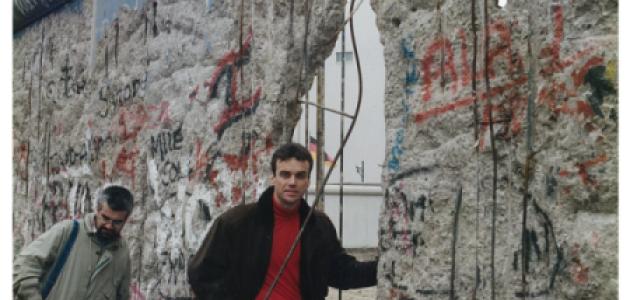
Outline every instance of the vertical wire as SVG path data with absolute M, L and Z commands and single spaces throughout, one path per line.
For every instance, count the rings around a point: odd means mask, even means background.
M 243 46 L 243 38 L 244 16 L 244 0 L 240 0 L 239 23 L 239 59 L 243 60 L 244 51 Z M 241 148 L 238 155 L 239 157 L 247 155 L 246 151 L 254 151 L 248 147 L 251 145 L 246 145 L 245 136 L 245 121 L 243 118 L 240 123 L 241 139 Z M 240 165 L 241 180 L 239 182 L 241 194 L 240 205 L 244 204 L 245 196 L 244 189 L 244 183 L 246 175 L 243 162 L 241 160 Z M 233 104 L 227 104 L 230 105 L 238 105 L 243 110 L 246 99 L 244 96 L 239 102 L 238 90 L 232 97 Z M 244 73 L 245 64 L 241 64 L 240 76 L 239 85 L 241 88 L 241 94 L 243 94 L 244 78 Z
M 488 0 L 484 0 L 484 78 L 487 100 L 486 106 L 488 113 L 488 118 L 491 147 L 492 149 L 493 171 L 492 186 L 492 220 L 491 243 L 491 300 L 495 299 L 496 284 L 495 279 L 495 256 L 496 234 L 496 221 L 497 199 L 497 195 L 496 191 L 497 187 L 497 154 L 494 135 L 493 116 L 492 112 L 493 108 L 490 93 L 489 68 L 488 64 L 489 56 L 489 46 L 490 40 L 489 31 Z
M 306 148 L 309 149 L 309 153 L 310 153 L 310 149 L 309 138 L 310 140 L 309 133 L 309 99 L 310 87 L 306 90 L 305 97 L 305 101 L 304 105 L 305 109 L 305 118 L 304 122 L 305 130 L 305 134 L 304 139 L 305 139 L 304 143 Z M 308 192 L 307 192 L 304 197 L 305 197 L 305 201 L 308 201 Z M 312 174 L 309 174 L 309 178 L 310 176 Z
M 339 168 L 340 179 L 339 180 L 339 229 L 340 243 L 343 248 L 343 217 L 344 195 L 344 150 L 345 149 L 341 148 L 341 152 Z M 341 51 L 342 55 L 341 64 L 341 100 L 340 111 L 345 113 L 345 64 L 346 60 L 345 43 L 345 23 L 341 33 Z M 344 122 L 344 116 L 340 114 L 339 116 L 340 122 L 340 146 L 343 142 Z M 338 291 L 338 296 L 339 300 L 342 300 L 342 291 L 340 288 Z M 345 7 L 344 9 L 344 16 L 345 14 Z
M 249 133 L 248 136 L 249 140 L 248 143 L 251 148 L 249 154 L 250 156 L 248 160 L 252 165 L 248 165 L 250 172 L 249 180 L 251 180 L 251 189 L 252 201 L 255 202 L 256 198 L 256 188 L 257 182 L 254 182 L 255 178 L 254 169 L 256 163 L 254 153 L 255 149 L 256 139 L 254 139 L 255 128 L 255 119 L 253 113 L 252 115 L 253 106 L 249 108 L 248 107 L 250 119 Z M 250 54 L 254 54 L 253 53 L 255 42 L 253 29 L 255 28 L 255 23 L 254 0 L 251 0 L 250 5 L 250 29 L 252 32 L 252 42 L 250 46 Z M 250 82 L 250 93 L 255 93 L 254 75 L 255 73 L 253 72 L 252 76 L 249 76 Z M 266 150 L 266 137 L 262 137 L 265 139 L 264 146 Z M 243 192 L 243 197 L 245 197 L 245 192 Z M 245 202 L 245 198 L 243 198 L 243 203 Z
M 309 124 L 310 126 L 309 119 L 309 96 L 312 85 L 305 89 L 305 105 L 304 103 L 305 109 L 305 122 L 304 120 L 305 128 L 305 145 L 310 153 L 310 145 Z M 307 45 L 308 21 L 308 19 L 306 19 L 305 26 L 305 34 L 303 48 L 303 56 L 304 56 L 303 60 L 306 61 L 308 52 Z M 305 4 L 305 8 L 309 10 L 308 4 L 308 0 L 307 0 Z M 305 201 L 308 201 L 308 191 L 305 195 Z M 308 67 L 305 62 L 303 68 Z M 305 18 L 309 17 L 305 13 Z M 300 77 L 302 70 L 300 67 Z
M 358 81 L 359 86 L 358 91 L 357 103 L 351 123 L 348 130 L 345 135 L 343 141 L 335 155 L 332 165 L 335 165 L 341 155 L 341 151 L 347 143 L 356 123 L 362 102 L 363 88 L 362 70 L 357 48 L 355 35 L 353 18 L 351 16 L 350 21 L 350 31 L 354 55 L 356 58 L 356 62 Z M 263 299 L 268 300 L 279 279 L 286 267 L 289 259 L 295 250 L 298 243 L 300 241 L 305 228 L 313 214 L 314 209 L 310 209 L 304 220 L 302 225 L 293 243 L 272 283 Z M 316 192 L 316 196 L 312 206 L 316 206 L 323 193 L 323 187 L 328 180 L 334 168 L 329 168 L 322 185 Z M 350 9 L 352 11 L 354 6 L 355 0 L 351 0 Z M 307 21 L 310 14 L 310 9 L 307 9 Z M 306 39 L 307 35 L 305 35 L 305 45 L 306 43 Z
M 473 293 L 473 300 L 476 299 L 478 289 L 480 285 L 479 250 L 479 219 L 480 193 L 481 189 L 480 180 L 480 172 L 481 168 L 480 164 L 479 145 L 480 140 L 479 131 L 479 117 L 478 106 L 477 83 L 477 52 L 478 46 L 477 25 L 476 4 L 477 0 L 472 0 L 471 3 L 471 24 L 471 29 L 473 36 L 473 46 L 472 69 L 472 91 L 474 99 L 474 107 L 473 105 L 474 113 L 474 132 L 476 144 L 475 148 L 476 162 L 476 206 L 475 229 L 475 283 Z

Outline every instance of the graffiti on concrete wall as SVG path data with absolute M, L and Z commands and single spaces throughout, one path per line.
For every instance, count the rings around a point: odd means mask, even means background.
M 607 64 L 595 45 L 585 47 L 568 54 L 560 51 L 563 35 L 563 7 L 553 5 L 553 39 L 550 44 L 542 47 L 537 58 L 544 62 L 539 74 L 544 79 L 538 93 L 538 104 L 549 109 L 556 114 L 565 114 L 578 118 L 590 118 L 596 115 L 603 116 L 600 109 L 602 96 L 614 93 L 614 89 L 611 84 L 604 76 Z M 470 82 L 471 77 L 465 35 L 460 28 L 460 55 L 461 61 L 457 61 L 452 42 L 445 37 L 440 37 L 428 44 L 420 62 L 422 71 L 422 90 L 421 101 L 430 102 L 435 97 L 432 93 L 436 85 L 447 88 L 445 93 L 456 98 L 446 103 L 441 103 L 435 106 L 426 105 L 421 111 L 415 113 L 415 123 L 421 124 L 436 117 L 471 106 L 474 102 L 474 95 L 458 95 L 457 91 Z M 513 135 L 520 133 L 525 116 L 527 97 L 518 89 L 527 82 L 527 76 L 524 72 L 523 55 L 513 48 L 510 28 L 518 25 L 501 20 L 494 20 L 489 27 L 492 42 L 488 54 L 488 73 L 491 80 L 497 77 L 497 61 L 504 60 L 507 72 L 511 79 L 492 86 L 489 92 L 481 92 L 478 96 L 479 101 L 484 101 L 501 96 L 510 95 L 511 111 L 506 111 L 503 104 L 496 104 L 484 111 L 481 130 L 483 132 L 488 130 L 488 109 L 492 109 L 495 114 L 506 118 L 505 122 L 509 124 L 506 129 L 511 129 Z M 578 91 L 585 83 L 586 78 L 594 92 L 588 99 L 581 99 Z M 552 76 L 555 73 L 570 73 L 573 79 L 569 85 Z M 441 51 L 446 52 L 445 63 L 439 64 L 435 58 Z M 483 69 L 472 76 L 479 81 L 483 78 Z M 555 102 L 564 97 L 571 97 L 572 101 Z M 483 148 L 484 140 L 482 139 L 479 146 Z M 457 66 L 461 66 L 459 73 Z M 594 81 L 599 83 L 589 83 Z
M 571 202 L 587 203 L 600 201 L 599 194 L 609 183 L 612 155 L 607 148 L 607 134 L 615 136 L 617 113 L 613 101 L 615 95 L 616 55 L 610 44 L 588 39 L 575 43 L 567 38 L 565 12 L 569 8 L 560 4 L 549 4 L 546 24 L 541 24 L 533 35 L 539 35 L 531 52 L 525 53 L 527 42 L 523 38 L 532 24 L 522 23 L 520 16 L 493 18 L 487 24 L 489 47 L 473 44 L 470 29 L 456 28 L 445 33 L 433 33 L 433 38 L 409 38 L 397 33 L 399 55 L 395 63 L 402 76 L 397 78 L 403 99 L 389 99 L 391 107 L 402 113 L 393 117 L 388 142 L 388 180 L 380 226 L 380 249 L 385 254 L 379 269 L 382 275 L 380 297 L 400 299 L 428 299 L 434 297 L 466 297 L 489 299 L 494 296 L 520 298 L 544 298 L 566 292 L 566 278 L 582 288 L 592 282 L 593 258 L 587 262 L 583 257 L 594 252 L 591 248 L 575 245 L 566 235 L 566 220 L 557 218 L 567 209 L 585 209 Z M 442 181 L 461 180 L 451 173 L 463 175 L 452 166 L 470 171 L 475 169 L 474 162 L 454 162 L 432 153 L 453 151 L 443 140 L 445 136 L 461 134 L 474 123 L 479 132 L 470 148 L 470 153 L 477 151 L 479 181 L 475 195 L 474 180 L 465 184 L 474 187 L 459 194 Z M 492 188 L 492 176 L 488 177 L 488 151 L 490 134 L 501 141 L 498 180 L 500 202 L 495 206 L 488 202 Z M 577 154 L 554 150 L 558 145 L 551 133 L 566 125 L 574 127 L 572 132 L 584 137 L 578 144 L 588 147 Z M 524 163 L 519 162 L 525 134 L 533 127 L 528 122 L 529 96 L 533 96 L 539 143 Z M 474 66 L 472 48 L 481 49 L 483 67 Z M 487 89 L 470 89 L 471 83 L 484 84 L 486 73 L 490 83 Z M 527 69 L 535 61 L 535 73 L 528 74 Z M 414 142 L 421 144 L 423 151 L 413 150 Z M 407 114 L 417 129 L 406 125 Z M 477 104 L 481 109 L 479 115 L 471 113 Z M 490 121 L 494 123 L 494 132 L 490 132 Z M 572 19 L 576 11 L 566 12 Z M 498 237 L 496 247 L 490 240 Z M 453 123 L 466 128 L 454 129 Z M 460 117 L 468 114 L 470 122 Z M 495 275 L 495 254 L 498 268 Z M 461 227 L 462 222 L 473 226 Z

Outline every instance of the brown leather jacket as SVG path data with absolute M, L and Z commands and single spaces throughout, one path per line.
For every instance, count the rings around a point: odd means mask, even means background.
M 269 187 L 261 196 L 258 202 L 232 208 L 216 219 L 198 251 L 190 261 L 188 268 L 189 283 L 198 299 L 254 299 L 262 286 L 271 254 L 273 225 L 273 208 L 272 202 L 273 187 Z M 304 231 L 301 242 L 300 273 L 300 287 L 302 299 L 324 299 L 328 292 L 328 286 L 344 289 L 372 286 L 376 284 L 376 261 L 360 262 L 345 252 L 338 241 L 335 228 L 327 216 L 323 213 L 315 211 Z M 302 199 L 300 210 L 301 225 L 310 209 L 308 204 Z

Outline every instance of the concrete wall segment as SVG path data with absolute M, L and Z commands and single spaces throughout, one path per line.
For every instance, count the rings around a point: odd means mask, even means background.
M 387 144 L 386 167 L 383 175 L 386 194 L 380 221 L 379 299 L 431 299 L 443 297 L 494 299 L 530 298 L 559 299 L 613 297 L 617 288 L 616 271 L 602 267 L 616 265 L 617 175 L 617 88 L 616 75 L 617 53 L 617 2 L 591 3 L 577 1 L 533 2 L 510 1 L 502 10 L 489 1 L 488 28 L 489 47 L 485 47 L 483 1 L 476 2 L 477 56 L 473 67 L 474 41 L 472 3 L 463 1 L 408 1 L 400 3 L 389 1 L 372 1 L 385 50 L 387 79 L 385 95 Z M 493 158 L 489 125 L 490 109 L 493 115 L 496 162 L 496 206 L 493 200 Z M 610 246 L 596 250 L 585 247 L 583 235 L 587 228 L 598 228 L 589 234 L 599 242 L 605 239 Z M 485 70 L 487 65 L 489 86 L 485 86 Z M 475 95 L 478 103 L 476 121 L 474 111 Z
M 387 148 L 383 171 L 384 202 L 380 218 L 379 299 L 431 299 L 448 297 L 482 299 L 608 299 L 617 297 L 617 142 L 618 138 L 617 25 L 617 1 L 510 1 L 502 10 L 489 1 L 489 48 L 485 48 L 483 1 L 475 1 L 474 22 L 471 1 L 386 1 L 372 0 L 386 60 L 385 115 Z M 93 0 L 53 14 L 14 36 L 14 243 L 16 251 L 57 221 L 91 212 L 96 191 L 103 183 L 121 183 L 133 188 L 137 206 L 126 229 L 133 259 L 133 299 L 192 297 L 186 284 L 185 265 L 214 219 L 229 207 L 254 200 L 267 183 L 269 157 L 274 146 L 288 140 L 301 112 L 295 96 L 311 84 L 314 70 L 332 50 L 343 19 L 344 1 L 315 1 L 309 25 L 307 71 L 299 76 L 302 63 L 305 9 L 302 1 L 245 1 L 241 16 L 240 1 L 170 1 L 149 1 L 136 9 L 122 8 L 97 41 L 92 35 Z M 496 185 L 494 189 L 493 154 L 497 157 Z M 495 122 L 490 132 L 490 111 Z
M 136 9 L 122 6 L 112 21 L 103 27 L 101 38 L 92 42 L 93 1 L 83 1 L 80 11 L 64 9 L 27 28 L 14 37 L 14 135 L 15 142 L 14 229 L 16 251 L 59 220 L 83 215 L 93 209 L 95 192 L 102 185 L 108 183 L 124 184 L 133 190 L 137 206 L 123 232 L 129 242 L 132 258 L 132 299 L 188 298 L 192 296 L 186 281 L 186 264 L 215 218 L 231 206 L 253 201 L 268 183 L 270 154 L 275 146 L 286 140 L 300 114 L 298 85 L 310 86 L 313 76 L 312 68 L 329 55 L 342 22 L 345 1 L 314 2 L 308 42 L 309 66 L 302 76 L 298 75 L 303 57 L 305 7 L 298 4 L 290 11 L 291 1 L 245 1 L 241 12 L 240 1 L 148 1 Z

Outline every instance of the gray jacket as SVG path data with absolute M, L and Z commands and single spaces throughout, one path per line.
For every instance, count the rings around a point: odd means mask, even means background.
M 104 247 L 100 246 L 96 239 L 95 214 L 90 212 L 79 223 L 79 230 L 76 240 L 61 272 L 47 299 L 51 300 L 84 299 L 96 300 L 107 299 L 127 300 L 129 296 L 130 264 L 129 252 L 126 243 L 122 238 Z M 41 300 L 40 290 L 57 257 L 61 252 L 66 242 L 69 238 L 73 222 L 69 219 L 56 224 L 23 249 L 19 255 L 15 258 L 13 274 L 13 288 L 15 299 Z

